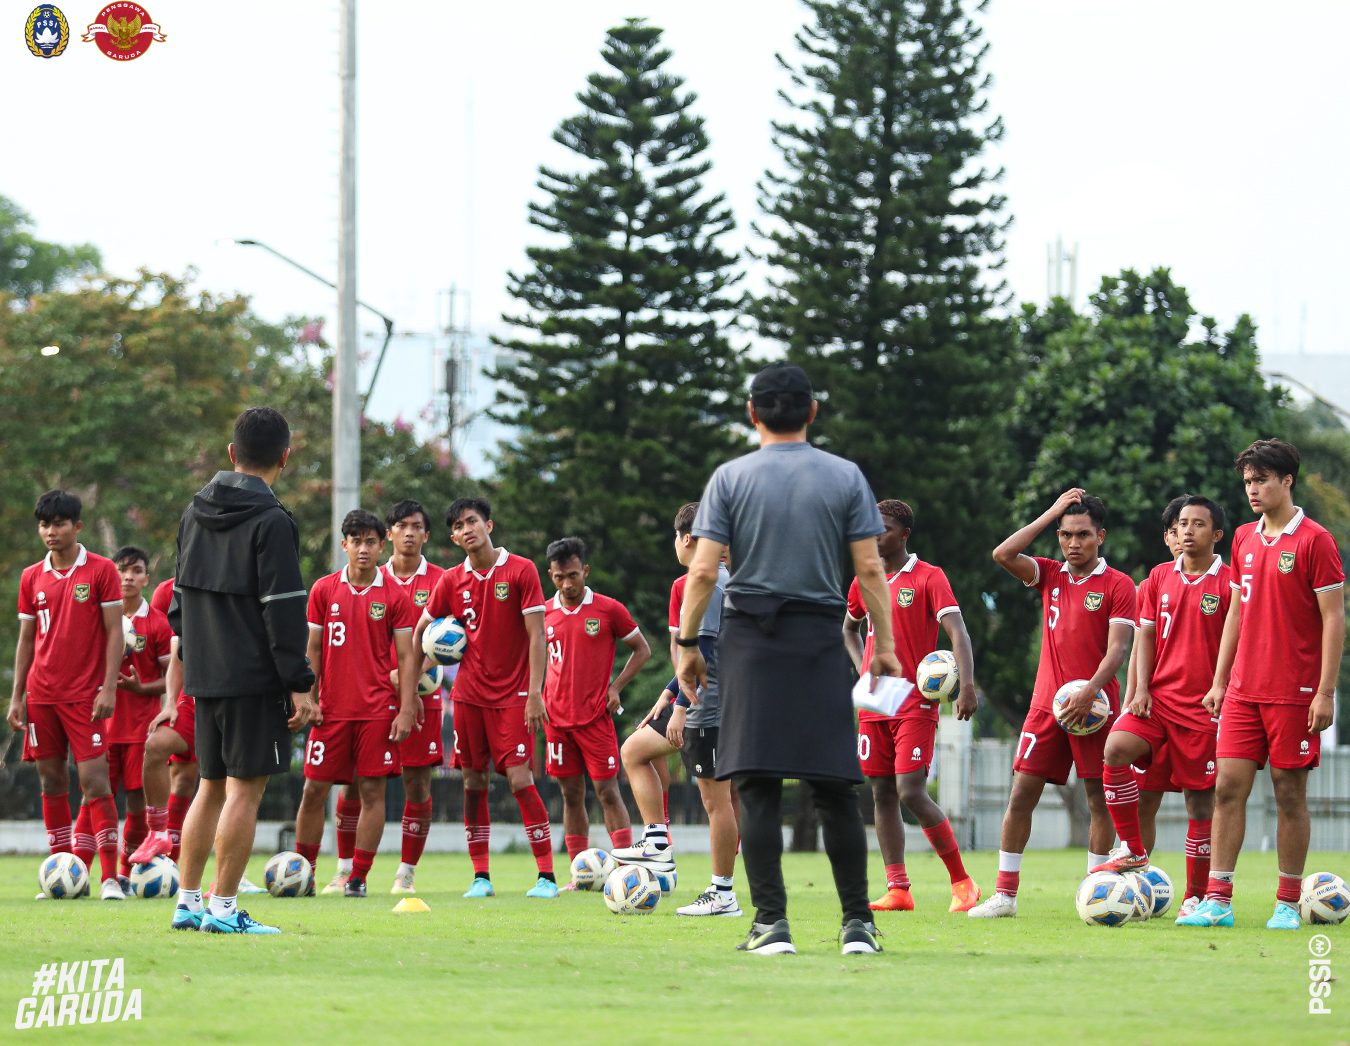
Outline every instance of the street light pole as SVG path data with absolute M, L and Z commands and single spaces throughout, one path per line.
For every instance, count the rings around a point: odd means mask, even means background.
M 360 476 L 360 405 L 357 389 L 356 254 L 356 0 L 341 0 L 339 72 L 342 122 L 339 185 L 339 248 L 337 286 L 338 308 L 338 333 L 335 350 L 332 432 L 332 482 L 331 543 L 333 569 L 337 569 L 342 557 L 341 524 L 346 512 L 359 506 Z

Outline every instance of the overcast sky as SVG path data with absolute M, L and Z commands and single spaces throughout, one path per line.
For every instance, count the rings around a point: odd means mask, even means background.
M 1244 0 L 1134 0 L 995 0 L 986 16 L 992 108 L 1004 117 L 1008 135 L 993 159 L 1006 167 L 1010 214 L 1006 277 L 1017 298 L 1040 301 L 1046 294 L 1046 249 L 1058 234 L 1080 248 L 1079 297 L 1121 267 L 1170 266 L 1200 310 L 1228 323 L 1243 310 L 1256 316 L 1266 351 L 1347 352 L 1350 340 L 1342 320 L 1350 214 L 1339 186 L 1350 168 L 1350 87 L 1343 71 L 1350 5 L 1337 0 L 1295 0 L 1280 7 Z M 199 269 L 202 288 L 247 293 L 264 318 L 333 313 L 333 293 L 258 251 L 232 245 L 235 238 L 260 239 L 325 274 L 335 275 L 338 153 L 337 3 L 332 0 L 153 0 L 145 5 L 168 37 L 135 62 L 114 63 L 77 37 L 100 6 L 95 0 L 61 4 L 75 32 L 65 55 L 44 61 L 29 55 L 20 37 L 31 1 L 4 0 L 0 40 L 0 94 L 11 102 L 0 190 L 33 214 L 44 238 L 97 243 L 111 271 Z M 713 142 L 709 187 L 726 193 L 738 219 L 737 247 L 748 242 L 757 178 L 774 161 L 768 122 L 782 113 L 774 51 L 788 49 L 806 10 L 794 0 L 448 3 L 363 1 L 359 18 L 359 295 L 411 330 L 430 331 L 444 315 L 444 288 L 468 289 L 476 331 L 500 329 L 506 270 L 522 266 L 524 247 L 540 238 L 525 219 L 539 164 L 570 162 L 549 136 L 598 62 L 604 31 L 627 16 L 645 16 L 666 29 L 674 69 L 696 93 Z

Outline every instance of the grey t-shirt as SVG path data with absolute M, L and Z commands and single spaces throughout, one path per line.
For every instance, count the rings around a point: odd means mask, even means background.
M 719 564 L 718 577 L 699 626 L 699 648 L 704 657 L 707 668 L 706 683 L 699 692 L 699 703 L 689 708 L 686 717 L 686 726 L 706 728 L 719 727 L 721 718 L 720 699 L 717 677 L 717 641 L 720 631 L 724 591 L 730 576 L 725 566 Z
M 734 607 L 738 595 L 763 595 L 811 602 L 842 611 L 845 603 L 840 553 L 847 543 L 882 534 L 885 530 L 871 490 L 856 464 L 801 442 L 771 444 L 719 467 L 707 483 L 692 530 L 694 537 L 708 538 L 731 547 L 732 570 L 726 593 Z

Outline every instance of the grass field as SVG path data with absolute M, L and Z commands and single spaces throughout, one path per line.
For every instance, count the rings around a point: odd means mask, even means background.
M 1263 929 L 1273 901 L 1274 855 L 1244 854 L 1235 896 L 1239 925 L 1231 930 L 1186 930 L 1166 919 L 1110 930 L 1083 926 L 1072 910 L 1072 890 L 1084 872 L 1081 852 L 1035 852 L 1026 861 L 1019 918 L 985 922 L 947 913 L 946 873 L 930 854 L 910 863 L 918 911 L 879 914 L 886 954 L 845 960 L 836 945 L 838 912 L 824 855 L 789 855 L 785 860 L 797 957 L 753 957 L 734 952 L 750 919 L 683 919 L 668 898 L 648 917 L 613 917 L 594 893 L 565 894 L 551 903 L 522 897 L 535 878 L 529 855 L 493 855 L 496 899 L 471 902 L 460 898 L 470 876 L 464 856 L 429 857 L 418 871 L 419 890 L 431 913 L 396 916 L 385 893 L 396 862 L 381 858 L 374 871 L 371 898 L 248 899 L 253 915 L 283 927 L 284 936 L 235 938 L 169 932 L 169 902 L 34 902 L 37 857 L 0 858 L 0 900 L 6 944 L 0 954 L 0 997 L 7 1015 L 30 993 L 35 970 L 43 963 L 123 957 L 127 989 L 142 989 L 142 1021 L 11 1033 L 48 1041 L 352 1042 L 361 1039 L 461 1042 L 728 1042 L 1127 1042 L 1134 1046 L 1169 1043 L 1333 1043 L 1350 1041 L 1350 979 L 1334 983 L 1327 1016 L 1308 1015 L 1308 930 L 1284 934 Z M 679 904 L 695 895 L 706 881 L 706 857 L 681 858 Z M 1332 963 L 1350 965 L 1350 928 L 1332 927 Z M 992 854 L 974 854 L 969 868 L 987 890 L 992 883 Z M 1345 854 L 1312 857 L 1308 868 L 1350 872 Z M 1185 862 L 1180 854 L 1162 854 L 1157 862 L 1182 883 Z M 256 857 L 249 874 L 261 882 L 263 857 Z M 320 881 L 331 875 L 332 858 L 321 858 Z

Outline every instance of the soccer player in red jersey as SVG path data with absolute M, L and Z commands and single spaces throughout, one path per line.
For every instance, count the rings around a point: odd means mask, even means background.
M 1332 723 L 1334 694 L 1344 643 L 1344 569 L 1334 538 L 1292 502 L 1300 465 L 1299 450 L 1281 439 L 1257 440 L 1236 459 L 1250 507 L 1261 519 L 1238 528 L 1232 547 L 1235 598 L 1229 605 L 1212 685 L 1204 700 L 1211 714 L 1219 715 L 1216 794 L 1211 871 L 1205 899 L 1179 925 L 1233 926 L 1232 900 L 1234 872 L 1245 834 L 1245 807 L 1257 771 L 1269 760 L 1278 816 L 1277 845 L 1279 876 L 1275 908 L 1266 928 L 1297 929 L 1300 924 L 1298 905 L 1310 831 L 1306 794 L 1308 772 L 1319 764 L 1320 732 Z
M 491 767 L 505 776 L 520 809 L 540 878 L 525 896 L 539 898 L 557 897 L 548 813 L 536 789 L 530 767 L 533 737 L 546 721 L 542 687 L 547 656 L 543 622 L 545 604 L 538 572 L 531 561 L 492 544 L 493 524 L 489 502 L 479 498 L 457 498 L 446 514 L 452 540 L 467 554 L 463 565 L 444 572 L 419 622 L 414 639 L 419 648 L 424 630 L 432 620 L 452 615 L 464 625 L 468 642 L 454 685 L 454 730 L 456 759 L 464 774 L 465 830 L 475 877 L 465 897 L 490 897 L 494 892 L 489 873 L 489 821 L 487 791 Z
M 585 780 L 591 777 L 613 848 L 632 846 L 631 822 L 617 783 L 619 768 L 619 747 L 612 716 L 621 709 L 621 693 L 651 656 L 650 646 L 626 607 L 616 599 L 593 592 L 587 584 L 590 571 L 583 541 L 572 536 L 552 542 L 547 549 L 550 579 L 558 592 L 546 608 L 545 627 L 548 656 L 544 693 L 547 721 L 545 728 L 547 773 L 559 780 L 563 798 L 564 841 L 570 859 L 589 847 L 589 827 L 585 803 Z M 631 652 L 619 674 L 611 680 L 617 643 L 622 642 Z
M 1106 808 L 1101 780 L 1107 725 L 1087 736 L 1072 735 L 1059 725 L 1052 710 L 1054 698 L 1064 684 L 1080 678 L 1088 681 L 1069 701 L 1065 722 L 1081 723 L 1090 710 L 1097 690 L 1105 690 L 1113 714 L 1118 710 L 1116 673 L 1126 659 L 1135 624 L 1135 585 L 1124 573 L 1109 567 L 1099 553 L 1106 536 L 1104 503 L 1076 487 L 1061 495 L 1037 520 L 1010 536 L 993 551 L 995 561 L 1025 585 L 1040 591 L 1044 612 L 1041 652 L 1031 705 L 1020 732 L 1014 763 L 1012 788 L 1001 831 L 999 867 L 994 896 L 969 911 L 971 918 L 1015 917 L 1022 856 L 1031 831 L 1032 816 L 1047 782 L 1064 785 L 1072 768 L 1083 782 L 1090 813 L 1088 868 L 1106 861 L 1114 833 Z M 1025 551 L 1047 526 L 1055 522 L 1063 561 L 1025 555 Z
M 359 509 L 349 512 L 342 523 L 343 547 L 349 562 L 341 571 L 327 575 L 314 584 L 308 598 L 309 643 L 307 652 L 315 675 L 320 717 L 311 729 L 305 748 L 305 784 L 296 818 L 296 850 L 315 865 L 322 836 L 325 804 L 333 783 L 356 783 L 361 803 L 351 872 L 342 890 L 347 897 L 367 897 L 367 880 L 384 827 L 386 779 L 400 773 L 399 746 L 414 729 L 419 708 L 416 686 L 421 660 L 411 641 L 418 614 L 402 588 L 389 582 L 377 563 L 385 540 L 386 526 L 375 514 Z
M 150 580 L 148 553 L 134 546 L 123 546 L 112 559 L 120 574 L 124 618 L 134 629 L 135 639 L 120 668 L 116 704 L 109 733 L 108 755 L 111 793 L 115 796 L 120 788 L 126 790 L 125 817 L 120 866 L 121 877 L 130 876 L 131 856 L 147 835 L 146 799 L 143 789 L 143 765 L 148 726 L 160 709 L 165 686 L 164 671 L 170 652 L 171 631 L 165 613 L 153 609 L 143 594 Z
M 949 871 L 952 891 L 951 912 L 965 912 L 979 903 L 980 889 L 966 872 L 953 831 L 945 814 L 927 792 L 927 776 L 933 756 L 939 713 L 938 702 L 921 701 L 916 692 L 892 718 L 862 709 L 859 715 L 858 756 L 864 775 L 871 780 L 878 843 L 885 864 L 887 893 L 868 907 L 877 911 L 913 910 L 914 905 L 904 861 L 905 838 L 900 809 L 901 803 L 915 815 L 924 834 Z M 908 676 L 915 679 L 919 662 L 936 648 L 939 623 L 947 633 L 956 659 L 961 682 L 954 709 L 958 719 L 970 720 L 979 707 L 973 683 L 973 651 L 961 612 L 945 573 L 906 549 L 913 529 L 913 511 L 906 502 L 890 499 L 877 502 L 886 531 L 877 539 L 889 586 L 895 653 Z M 875 634 L 869 626 L 865 644 L 859 632 L 869 616 L 856 578 L 850 587 L 842 637 L 857 672 L 872 661 Z
M 13 689 L 7 719 L 10 728 L 24 736 L 23 760 L 36 763 L 43 799 L 43 814 L 51 853 L 74 851 L 68 792 L 67 753 L 73 755 L 86 810 L 82 809 L 99 855 L 102 874 L 101 899 L 120 900 L 126 896 L 117 879 L 117 810 L 110 791 L 107 755 L 109 718 L 115 708 L 118 673 L 124 654 L 121 587 L 117 569 L 107 558 L 88 552 L 80 542 L 82 503 L 75 494 L 51 489 L 37 500 L 35 511 L 40 536 L 49 551 L 44 559 L 22 571 L 18 594 L 19 637 L 16 648 Z
M 1186 497 L 1175 526 L 1182 552 L 1174 562 L 1157 565 L 1141 587 L 1138 605 L 1138 670 L 1136 684 L 1108 738 L 1103 776 L 1107 807 L 1122 845 L 1097 869 L 1122 872 L 1146 869 L 1154 833 L 1153 817 L 1162 794 L 1162 780 L 1153 785 L 1147 826 L 1141 824 L 1140 784 L 1132 767 L 1146 766 L 1145 780 L 1155 770 L 1151 762 L 1161 763 L 1170 785 L 1183 791 L 1188 812 L 1187 885 L 1181 915 L 1189 914 L 1204 893 L 1200 864 L 1208 864 L 1199 841 L 1208 849 L 1214 799 L 1216 722 L 1201 702 L 1211 682 L 1230 597 L 1232 570 L 1214 550 L 1224 534 L 1225 520 L 1222 508 L 1204 496 Z

